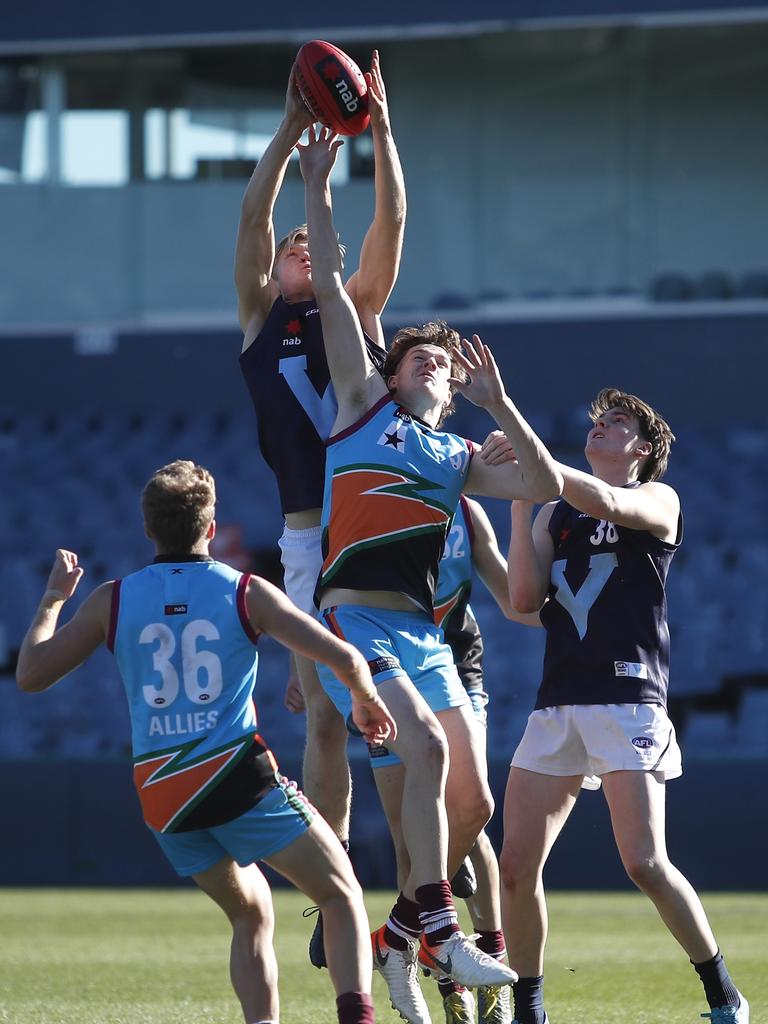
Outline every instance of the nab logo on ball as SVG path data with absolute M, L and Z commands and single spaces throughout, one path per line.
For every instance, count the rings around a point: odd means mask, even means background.
M 349 136 L 361 133 L 369 124 L 366 81 L 357 64 L 343 51 L 329 43 L 319 40 L 314 40 L 303 45 L 297 55 L 295 63 L 297 86 L 305 104 L 314 118 L 338 133 Z
M 333 86 L 334 91 L 332 95 L 337 98 L 342 116 L 350 116 L 355 114 L 359 108 L 361 100 L 360 96 L 354 91 L 354 87 L 347 79 L 340 63 L 335 56 L 330 56 L 315 66 L 316 72 Z

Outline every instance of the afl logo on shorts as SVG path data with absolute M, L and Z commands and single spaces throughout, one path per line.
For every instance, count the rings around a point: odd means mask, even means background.
M 647 737 L 639 736 L 632 738 L 631 743 L 636 747 L 643 750 L 651 748 L 653 745 L 653 740 Z

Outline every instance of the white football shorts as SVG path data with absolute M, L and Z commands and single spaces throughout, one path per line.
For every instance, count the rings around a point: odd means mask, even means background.
M 582 788 L 595 790 L 601 786 L 600 776 L 616 770 L 634 770 L 660 773 L 666 781 L 682 775 L 681 755 L 674 728 L 664 708 L 656 704 L 611 704 L 607 705 L 567 705 L 537 710 L 531 713 L 524 733 L 511 762 L 512 766 L 547 775 L 560 776 L 584 775 Z
M 313 601 L 315 588 L 322 564 L 321 542 L 322 526 L 311 527 L 301 530 L 292 529 L 286 526 L 279 541 L 284 575 L 284 587 L 287 595 L 299 609 L 315 617 L 318 613 Z

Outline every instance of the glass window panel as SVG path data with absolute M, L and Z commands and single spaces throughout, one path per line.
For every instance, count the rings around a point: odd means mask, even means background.
M 22 166 L 21 181 L 31 183 L 40 182 L 45 178 L 47 171 L 47 145 L 46 141 L 47 123 L 47 116 L 43 111 L 31 111 L 26 120 L 22 159 Z
M 128 116 L 126 111 L 112 110 L 108 111 L 66 111 L 62 118 L 62 183 L 69 185 L 88 185 L 121 186 L 128 182 Z

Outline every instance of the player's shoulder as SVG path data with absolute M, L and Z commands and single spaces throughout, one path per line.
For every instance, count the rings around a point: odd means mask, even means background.
M 100 609 L 110 607 L 116 592 L 119 591 L 122 581 L 119 579 L 113 579 L 104 582 L 95 587 L 87 599 L 87 602 Z
M 483 513 L 482 507 L 476 499 L 472 498 L 465 494 L 460 495 L 460 506 L 466 518 L 471 520 Z
M 102 641 L 106 640 L 110 650 L 114 649 L 114 638 L 119 602 L 121 580 L 116 579 L 102 582 L 92 591 L 79 610 L 76 617 L 82 622 L 85 629 L 96 633 Z
M 242 356 L 259 339 L 272 316 L 280 305 L 284 304 L 280 292 L 269 286 L 262 291 L 258 302 L 253 302 L 245 315 L 241 312 L 241 324 L 243 328 L 243 341 L 241 351 Z
M 637 492 L 643 494 L 645 498 L 658 502 L 670 508 L 675 508 L 679 509 L 681 503 L 678 492 L 670 485 L 659 480 L 642 482 L 637 487 Z
M 266 579 L 258 574 L 249 572 L 242 574 L 241 584 L 244 588 L 249 601 L 258 602 L 275 602 L 282 603 L 285 596 L 283 591 Z
M 483 532 L 492 529 L 490 519 L 485 509 L 479 501 L 465 494 L 460 494 L 460 506 L 467 524 L 470 530 Z
M 557 498 L 542 505 L 536 516 L 536 525 L 544 528 L 548 527 L 554 513 L 557 509 L 558 514 L 564 514 L 572 507 L 562 498 Z
M 647 481 L 638 484 L 638 490 L 642 490 L 648 493 L 656 493 L 671 497 L 672 496 L 678 497 L 675 489 L 669 484 L 659 480 Z

